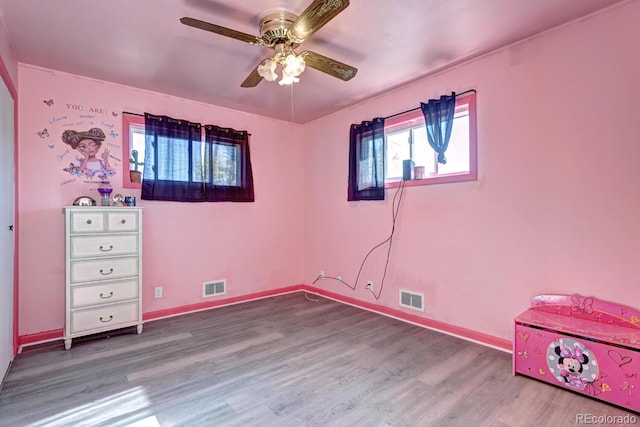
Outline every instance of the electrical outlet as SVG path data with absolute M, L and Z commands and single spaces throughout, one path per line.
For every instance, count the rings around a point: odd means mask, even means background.
M 372 281 L 368 281 L 366 287 L 367 290 L 371 292 L 375 291 L 374 290 L 373 287 L 373 283 Z
M 155 298 L 162 298 L 163 296 L 163 287 L 161 286 L 155 288 L 155 292 L 154 294 Z

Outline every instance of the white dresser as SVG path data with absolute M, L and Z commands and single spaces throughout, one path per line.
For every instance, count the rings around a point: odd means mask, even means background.
M 125 327 L 137 325 L 137 334 L 142 333 L 142 209 L 134 207 L 81 207 L 71 206 L 64 208 L 65 216 L 66 256 L 66 318 L 64 332 L 65 349 L 70 350 L 73 338 Z

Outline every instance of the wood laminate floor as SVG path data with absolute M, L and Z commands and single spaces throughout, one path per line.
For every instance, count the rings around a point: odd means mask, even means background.
M 285 295 L 146 323 L 143 334 L 125 333 L 74 340 L 72 350 L 65 351 L 62 341 L 28 348 L 15 359 L 0 393 L 0 426 L 134 426 L 138 427 L 197 426 L 559 426 L 578 424 L 576 414 L 627 416 L 626 410 L 522 376 L 512 377 L 511 355 L 326 299 L 307 301 L 303 292 Z

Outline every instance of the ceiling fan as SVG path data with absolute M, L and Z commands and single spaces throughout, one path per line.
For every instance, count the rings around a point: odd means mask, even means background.
M 357 74 L 357 69 L 341 62 L 311 51 L 304 51 L 298 54 L 294 51 L 301 43 L 349 6 L 349 0 L 314 0 L 299 16 L 283 10 L 278 10 L 267 13 L 260 21 L 260 37 L 241 32 L 192 18 L 184 17 L 180 19 L 182 24 L 218 34 L 255 45 L 267 47 L 273 49 L 275 53 L 272 57 L 263 59 L 243 82 L 240 87 L 256 87 L 263 78 L 269 81 L 275 81 L 278 77 L 276 70 L 277 64 L 281 66 L 283 76 L 279 83 L 283 85 L 288 85 L 299 81 L 299 76 L 307 66 L 318 70 L 345 81 L 352 79 Z

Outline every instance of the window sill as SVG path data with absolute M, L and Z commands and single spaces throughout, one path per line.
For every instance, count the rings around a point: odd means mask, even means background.
M 476 173 L 464 172 L 466 173 L 462 173 L 443 175 L 435 176 L 422 179 L 404 180 L 404 187 L 413 186 L 419 186 L 449 183 L 457 182 L 474 181 L 478 179 Z M 385 182 L 385 188 L 398 188 L 402 183 L 401 179 L 396 181 L 389 181 Z
M 141 189 L 142 185 L 141 183 L 137 182 L 132 182 L 128 176 L 124 176 L 123 179 L 123 188 L 132 189 Z

